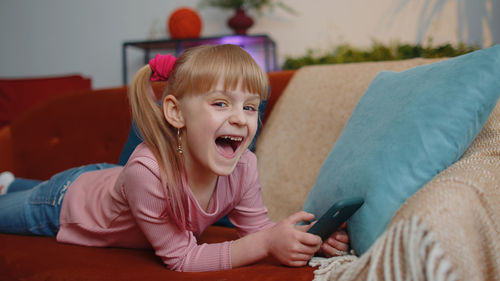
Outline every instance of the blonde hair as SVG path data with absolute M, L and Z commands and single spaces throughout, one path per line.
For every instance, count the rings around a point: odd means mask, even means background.
M 170 125 L 164 117 L 162 108 L 158 105 L 154 97 L 150 79 L 152 72 L 150 66 L 146 65 L 138 71 L 133 80 L 129 93 L 132 115 L 136 122 L 144 141 L 158 161 L 164 192 L 169 203 L 167 208 L 161 216 L 168 216 L 173 219 L 180 230 L 192 229 L 188 222 L 187 215 L 187 195 L 185 190 L 187 181 L 182 155 L 177 152 L 177 129 Z M 250 55 L 238 46 L 226 44 L 227 45 L 203 45 L 186 50 L 176 61 L 172 72 L 169 77 L 167 86 L 162 96 L 162 102 L 167 95 L 172 95 L 179 99 L 188 94 L 202 94 L 212 90 L 220 79 L 224 79 L 224 90 L 234 90 L 241 82 L 242 89 L 252 93 L 257 93 L 262 99 L 266 99 L 268 94 L 268 83 L 267 76 Z

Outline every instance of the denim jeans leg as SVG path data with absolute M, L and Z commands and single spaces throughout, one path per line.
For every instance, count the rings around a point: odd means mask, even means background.
M 34 180 L 21 178 L 15 178 L 14 180 L 9 186 L 8 192 L 17 192 L 31 189 L 42 182 L 43 181 L 38 180 Z
M 68 179 L 64 182 L 60 182 L 60 179 L 55 176 L 49 181 L 44 182 L 34 188 L 28 200 L 28 204 L 25 206 L 26 210 L 26 220 L 28 224 L 28 234 L 48 236 L 54 236 L 57 234 L 60 225 L 59 220 L 60 213 L 65 192 L 74 179 Z
M 27 230 L 27 225 L 25 213 L 26 211 L 25 207 L 32 191 L 30 189 L 25 191 L 13 192 L 0 196 L 0 233 L 28 234 Z
M 10 184 L 7 195 L 0 196 L 0 232 L 25 234 L 25 231 L 27 227 L 25 212 L 25 206 L 31 193 L 31 189 L 42 182 L 38 180 L 32 180 L 20 178 L 15 178 L 15 180 Z
M 51 184 L 50 180 L 42 182 L 31 189 L 23 191 L 10 192 L 0 197 L 0 232 L 5 233 L 11 233 L 27 235 L 34 235 L 55 236 L 59 227 L 59 219 L 60 205 L 57 204 L 57 199 L 61 197 L 61 192 L 65 191 L 65 186 Z

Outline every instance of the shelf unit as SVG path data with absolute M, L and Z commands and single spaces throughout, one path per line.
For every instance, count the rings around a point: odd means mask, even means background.
M 164 54 L 165 52 L 173 55 L 177 57 L 186 49 L 196 46 L 210 44 L 232 44 L 240 46 L 247 51 L 266 72 L 277 71 L 276 52 L 276 44 L 268 35 L 230 35 L 226 36 L 222 36 L 182 39 L 167 39 L 139 41 L 127 41 L 122 44 L 122 66 L 123 84 L 127 85 L 128 81 L 127 48 L 136 48 L 143 51 L 144 59 L 144 64 L 147 64 L 151 58 L 159 52 Z

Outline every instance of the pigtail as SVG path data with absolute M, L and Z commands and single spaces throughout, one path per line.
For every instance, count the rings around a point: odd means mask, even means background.
M 153 73 L 150 66 L 146 65 L 138 71 L 133 80 L 130 88 L 129 95 L 132 115 L 136 122 L 144 141 L 148 146 L 157 160 L 160 168 L 161 180 L 166 197 L 169 202 L 168 206 L 163 215 L 164 217 L 168 216 L 175 221 L 180 230 L 185 230 L 190 228 L 188 224 L 186 208 L 187 204 L 187 196 L 184 190 L 184 168 L 182 158 L 176 150 L 176 144 L 177 140 L 174 128 L 169 125 L 164 117 L 161 107 L 157 104 L 151 83 L 151 77 Z

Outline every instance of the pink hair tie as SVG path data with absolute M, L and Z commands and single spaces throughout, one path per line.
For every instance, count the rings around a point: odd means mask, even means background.
M 151 59 L 149 62 L 150 68 L 152 69 L 153 73 L 151 77 L 151 81 L 163 81 L 167 80 L 172 70 L 175 63 L 176 59 L 174 56 L 167 54 L 169 55 L 163 55 L 157 54 L 155 58 Z

